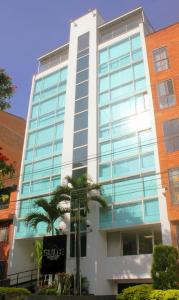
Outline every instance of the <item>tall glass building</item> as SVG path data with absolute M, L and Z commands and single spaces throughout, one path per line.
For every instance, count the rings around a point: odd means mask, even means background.
M 133 284 L 151 281 L 150 271 L 153 246 L 160 243 L 171 243 L 170 230 L 163 188 L 161 184 L 153 106 L 145 41 L 145 35 L 154 31 L 140 7 L 130 12 L 106 23 L 96 9 L 71 22 L 69 43 L 39 58 L 39 65 L 38 72 L 33 78 L 22 164 L 17 213 L 17 220 L 11 256 L 11 263 L 9 274 L 34 268 L 29 258 L 33 247 L 34 239 L 40 239 L 47 234 L 45 224 L 41 223 L 35 231 L 25 225 L 24 218 L 33 208 L 34 202 L 37 197 L 49 197 L 56 187 L 61 184 L 67 175 L 78 176 L 83 173 L 88 173 L 91 178 L 102 185 L 102 191 L 108 202 L 108 208 L 105 212 L 93 203 L 88 217 L 92 225 L 90 230 L 81 229 L 81 274 L 89 280 L 90 292 L 98 295 L 115 293 L 126 284 Z M 74 249 L 75 231 L 68 229 L 67 271 L 75 274 L 75 253 Z

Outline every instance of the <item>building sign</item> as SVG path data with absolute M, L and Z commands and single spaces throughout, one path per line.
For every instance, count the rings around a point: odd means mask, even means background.
M 54 236 L 44 237 L 43 242 L 43 251 L 42 264 L 41 273 L 44 274 L 52 274 L 65 272 L 66 266 L 66 239 L 67 239 L 66 235 L 58 235 Z

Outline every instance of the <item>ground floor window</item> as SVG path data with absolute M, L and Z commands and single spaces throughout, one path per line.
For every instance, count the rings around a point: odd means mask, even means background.
M 7 263 L 6 261 L 0 260 L 0 280 L 4 279 L 6 277 Z
M 80 245 L 81 257 L 86 257 L 87 253 L 86 255 L 86 232 L 82 232 L 81 234 L 80 232 Z M 70 257 L 76 257 L 76 235 L 75 233 L 71 233 L 70 236 Z
M 148 228 L 150 229 L 145 229 L 126 231 L 107 232 L 107 256 L 121 256 L 132 255 L 147 254 L 151 254 L 153 251 L 153 245 L 162 243 L 162 237 L 160 228 Z

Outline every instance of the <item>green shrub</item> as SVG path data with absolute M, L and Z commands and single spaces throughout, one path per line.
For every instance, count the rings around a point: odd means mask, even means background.
M 153 260 L 151 274 L 153 281 L 153 288 L 158 289 L 165 290 L 169 289 L 174 288 L 176 287 L 178 266 L 177 264 L 178 254 L 177 250 L 172 246 L 162 245 L 156 245 L 154 249 L 153 256 Z
M 57 289 L 55 288 L 42 288 L 38 290 L 37 294 L 40 295 L 57 295 Z
M 164 292 L 166 291 L 160 290 L 155 290 L 151 291 L 151 292 L 148 299 L 146 300 L 150 299 L 148 300 L 163 300 L 164 298 L 163 299 L 164 295 Z
M 149 300 L 179 300 L 179 290 L 153 290 L 150 295 Z
M 179 290 L 168 290 L 164 292 L 165 294 L 163 300 L 179 300 Z
M 141 284 L 143 285 L 132 286 L 125 289 L 119 294 L 117 295 L 116 299 L 119 300 L 148 300 L 148 298 L 152 289 L 152 286 L 148 284 Z
M 31 294 L 30 291 L 24 288 L 7 287 L 6 287 L 0 287 L 0 295 L 12 294 L 15 295 L 27 295 Z

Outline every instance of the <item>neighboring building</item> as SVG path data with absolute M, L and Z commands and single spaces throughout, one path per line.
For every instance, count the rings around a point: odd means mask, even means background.
M 8 163 L 13 163 L 15 170 L 15 172 L 12 178 L 6 177 L 3 178 L 3 187 L 0 191 L 0 194 L 6 195 L 8 196 L 7 201 L 4 202 L 0 201 L 0 280 L 6 275 L 9 252 L 12 240 L 13 228 L 13 219 L 15 214 L 17 191 L 17 185 L 19 180 L 21 159 L 24 139 L 25 127 L 25 120 L 17 116 L 10 114 L 6 112 L 0 112 L 0 147 L 2 147 L 1 153 L 5 155 L 8 159 Z
M 24 218 L 32 208 L 36 197 L 48 197 L 55 187 L 62 183 L 66 175 L 77 176 L 86 171 L 95 182 L 103 184 L 103 191 L 107 198 L 109 207 L 106 212 L 100 211 L 96 205 L 92 206 L 89 218 L 92 225 L 89 233 L 84 228 L 81 232 L 81 268 L 82 276 L 86 276 L 90 283 L 90 293 L 99 294 L 112 294 L 125 285 L 151 281 L 150 273 L 153 245 L 162 242 L 166 244 L 171 244 L 170 226 L 167 216 L 167 209 L 164 189 L 161 182 L 159 162 L 154 113 L 145 40 L 145 35 L 153 31 L 141 8 L 138 8 L 109 22 L 105 23 L 98 11 L 94 10 L 71 22 L 70 37 L 69 43 L 39 58 L 39 71 L 33 78 L 21 171 L 17 212 L 17 224 L 9 273 L 13 273 L 34 268 L 30 258 L 34 239 L 46 235 L 46 228 L 41 224 L 35 231 L 25 226 Z M 68 234 L 67 272 L 75 273 L 74 247 L 75 233 L 71 227 Z
M 148 35 L 146 38 L 146 42 L 152 90 L 156 124 L 157 140 L 159 155 L 162 184 L 165 189 L 167 202 L 168 215 L 171 226 L 173 244 L 179 247 L 179 54 L 179 22 L 170 26 Z

